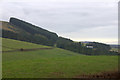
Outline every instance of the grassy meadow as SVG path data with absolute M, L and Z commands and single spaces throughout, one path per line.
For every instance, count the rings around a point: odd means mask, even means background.
M 7 52 L 2 53 L 2 67 L 3 72 L 2 73 L 3 78 L 73 78 L 79 75 L 86 74 L 94 74 L 103 72 L 108 71 L 112 71 L 117 70 L 118 66 L 118 56 L 102 56 L 104 55 L 98 56 L 91 56 L 83 55 L 66 50 L 61 49 L 57 48 L 55 48 L 46 50 L 45 49 L 41 50 L 25 51 Z M 3 42 L 2 43 L 3 48 L 2 49 L 3 51 L 7 51 L 16 49 L 25 48 L 23 49 L 40 48 L 48 48 L 48 46 L 39 45 L 31 43 L 20 41 L 10 39 L 2 38 Z

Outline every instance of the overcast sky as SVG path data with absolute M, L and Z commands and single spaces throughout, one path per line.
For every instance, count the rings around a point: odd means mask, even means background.
M 41 27 L 50 31 L 52 31 L 56 33 L 60 36 L 61 36 L 72 39 L 72 40 L 77 41 L 94 41 L 106 43 L 111 44 L 117 44 L 118 38 L 118 10 L 118 0 L 3 0 L 1 1 L 0 2 L 0 20 L 9 21 L 10 16 L 11 17 L 14 17 L 24 20 L 33 24 Z

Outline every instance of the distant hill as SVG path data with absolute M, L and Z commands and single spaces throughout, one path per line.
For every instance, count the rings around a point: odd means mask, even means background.
M 44 29 L 37 26 L 31 24 L 27 22 L 14 18 L 10 18 L 10 20 L 11 21 L 7 22 L 2 21 L 2 28 L 3 32 L 1 33 L 3 33 L 2 37 L 5 38 L 15 39 L 18 40 L 30 42 L 40 44 L 51 46 L 53 46 L 57 40 L 58 39 L 58 35 L 57 34 Z
M 90 43 L 92 41 L 81 41 L 81 43 Z
M 109 45 L 113 48 L 119 48 L 120 46 L 120 45 Z

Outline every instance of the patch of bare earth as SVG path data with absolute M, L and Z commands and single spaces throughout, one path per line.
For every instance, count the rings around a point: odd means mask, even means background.
M 105 79 L 103 78 L 107 79 L 105 78 L 110 79 L 110 78 L 113 79 L 120 79 L 120 73 L 117 71 L 111 71 L 107 72 L 103 72 L 98 74 L 87 75 L 83 75 L 85 74 L 81 75 L 75 76 L 75 78 L 102 78 Z

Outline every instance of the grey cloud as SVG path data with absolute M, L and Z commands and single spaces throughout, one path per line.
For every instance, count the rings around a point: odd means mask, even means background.
M 76 0 L 64 1 L 54 1 L 56 0 L 49 1 L 45 0 L 47 1 L 31 2 L 10 2 L 2 3 L 3 14 L 2 18 L 3 16 L 2 20 L 7 20 L 12 16 L 16 17 L 29 22 L 35 25 L 41 26 L 44 28 L 57 33 L 60 35 L 67 37 L 69 36 L 70 37 L 73 39 L 79 37 L 83 38 L 91 36 L 91 38 L 98 38 L 96 37 L 105 38 L 113 38 L 117 37 L 116 31 L 117 27 L 117 3 L 113 2 L 104 2 L 104 1 L 100 3 L 96 2 L 79 2 L 79 0 L 75 1 Z M 100 25 L 101 26 L 106 27 L 108 28 L 101 28 L 100 30 L 102 31 L 96 30 L 96 31 L 100 33 L 96 34 L 94 29 L 99 29 Z M 115 28 L 112 27 L 112 28 L 113 29 L 109 28 L 109 26 L 114 26 Z M 93 31 L 95 32 L 90 32 L 90 30 Z M 107 35 L 106 33 L 107 31 Z M 108 30 L 105 30 L 106 29 Z M 87 31 L 89 32 L 86 32 Z M 112 33 L 109 33 L 110 32 Z

